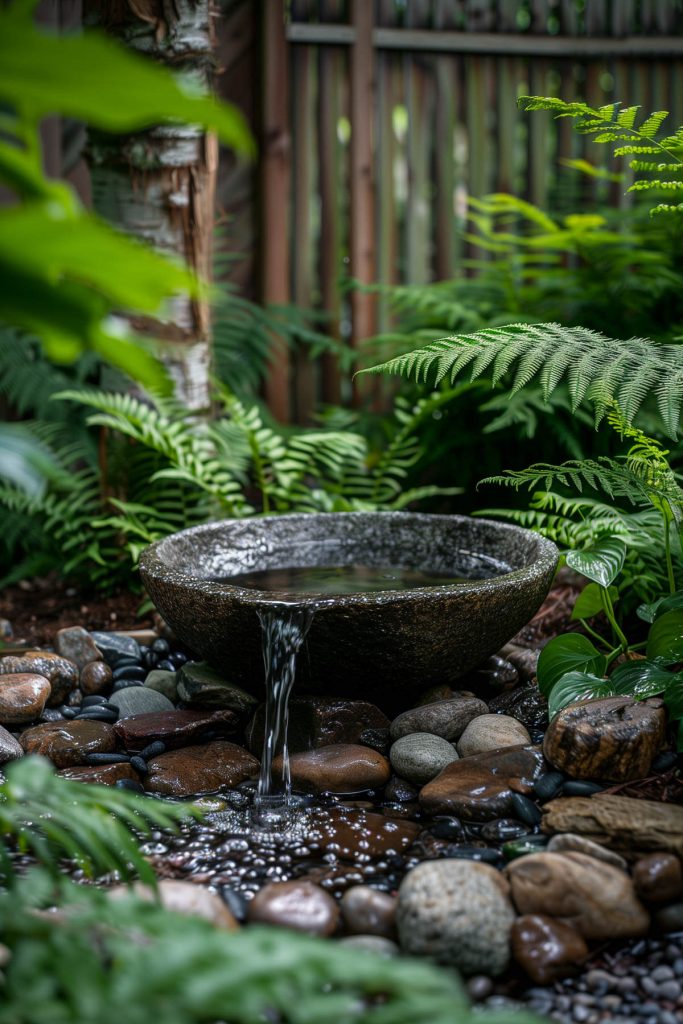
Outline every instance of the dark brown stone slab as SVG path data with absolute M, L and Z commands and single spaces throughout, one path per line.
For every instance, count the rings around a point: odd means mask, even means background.
M 623 853 L 628 857 L 641 852 L 659 851 L 674 853 L 683 859 L 683 807 L 670 803 L 664 803 L 608 794 L 597 794 L 591 797 L 558 798 L 544 806 L 542 826 L 543 832 L 556 833 L 573 832 Z
M 391 819 L 377 813 L 333 808 L 314 814 L 311 819 L 312 830 L 306 837 L 306 842 L 316 842 L 323 852 L 333 852 L 341 859 L 353 861 L 359 857 L 381 857 L 392 851 L 399 853 L 406 849 L 415 841 L 422 827 L 413 821 Z
M 0 658 L 0 675 L 15 673 L 34 673 L 45 677 L 50 683 L 51 694 L 47 702 L 50 706 L 55 706 L 64 702 L 71 691 L 77 686 L 79 678 L 79 669 L 72 661 L 53 653 L 41 651 L 35 651 L 16 656 L 9 656 Z
M 289 753 L 301 752 L 339 743 L 354 744 L 360 742 L 362 735 L 370 730 L 389 730 L 390 721 L 375 705 L 365 701 L 346 700 L 334 697 L 312 696 L 291 698 L 288 738 Z M 263 747 L 265 727 L 265 705 L 260 705 L 249 723 L 246 735 L 247 747 L 259 757 Z
M 155 740 L 163 741 L 168 750 L 175 749 L 197 743 L 209 733 L 224 736 L 233 736 L 237 730 L 238 717 L 233 711 L 173 710 L 174 711 L 151 712 L 130 716 L 116 723 L 113 729 L 121 745 L 128 751 L 137 752 Z
M 202 746 L 196 745 L 168 752 L 148 761 L 149 774 L 143 782 L 147 791 L 173 796 L 184 797 L 213 792 L 225 787 L 233 787 L 244 781 L 257 775 L 260 763 L 245 749 L 233 743 L 219 740 Z
M 354 744 L 335 744 L 310 751 L 293 754 L 290 759 L 292 785 L 307 792 L 320 793 L 326 792 L 341 793 L 350 793 L 366 791 L 387 784 L 391 775 L 389 760 L 374 749 Z M 275 771 L 281 768 L 281 760 L 276 758 L 273 766 Z
M 75 781 L 92 784 L 113 785 L 120 780 L 126 779 L 139 782 L 140 778 L 137 772 L 127 763 L 122 762 L 108 765 L 75 767 L 64 769 L 58 772 L 59 776 Z
M 468 820 L 483 821 L 509 816 L 512 812 L 511 803 L 513 792 L 524 794 L 531 792 L 534 782 L 544 773 L 544 758 L 539 748 L 529 745 L 520 745 L 463 758 L 450 764 L 433 780 L 421 789 L 419 800 L 424 810 L 431 814 L 451 814 Z

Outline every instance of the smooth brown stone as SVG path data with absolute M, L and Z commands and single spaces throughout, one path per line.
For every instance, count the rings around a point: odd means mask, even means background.
M 0 726 L 0 765 L 6 764 L 23 756 L 24 752 L 18 740 L 6 729 Z
M 139 782 L 141 777 L 128 763 L 123 762 L 107 765 L 99 765 L 67 768 L 57 772 L 60 776 L 71 780 L 86 783 L 106 785 L 114 785 L 118 780 L 127 779 Z
M 288 737 L 289 754 L 307 751 L 334 744 L 357 744 L 363 733 L 369 730 L 386 730 L 388 738 L 389 720 L 375 705 L 365 701 L 346 700 L 334 697 L 311 696 L 291 698 Z M 263 748 L 265 727 L 265 705 L 260 705 L 248 725 L 246 735 L 246 746 L 259 757 Z
M 27 730 L 20 737 L 21 744 L 27 754 L 39 754 L 48 758 L 58 768 L 66 768 L 83 764 L 86 755 L 93 753 L 112 753 L 115 748 L 115 737 L 111 726 L 103 722 L 82 720 L 78 721 L 52 722 L 41 724 Z
M 421 831 L 421 825 L 411 821 L 391 819 L 372 812 L 331 808 L 311 815 L 309 832 L 306 837 L 306 842 L 316 842 L 323 852 L 335 853 L 340 859 L 353 860 L 360 856 L 381 857 L 392 851 L 400 853 L 412 844 Z
M 457 749 L 460 757 L 472 756 L 489 751 L 502 749 L 531 743 L 531 738 L 526 728 L 516 719 L 508 715 L 496 714 L 485 714 L 473 719 L 465 729 L 457 743 Z
M 50 695 L 50 684 L 44 676 L 31 673 L 18 672 L 0 677 L 0 722 L 7 724 L 19 724 L 33 721 L 40 716 Z
M 571 704 L 557 714 L 550 724 L 544 738 L 543 748 L 546 758 L 557 768 L 573 778 L 622 782 L 645 777 L 648 773 L 653 758 L 661 749 L 665 738 L 666 718 L 663 700 L 657 697 L 638 701 L 626 695 Z
M 261 923 L 275 925 L 318 936 L 328 936 L 334 933 L 338 925 L 340 912 L 335 900 L 322 889 L 310 881 L 293 880 L 291 881 L 270 883 L 261 888 L 249 905 L 248 918 L 251 923 Z
M 343 919 L 347 932 L 351 934 L 379 935 L 391 939 L 396 938 L 396 913 L 398 902 L 397 897 L 365 885 L 356 885 L 347 890 L 342 897 L 340 907 Z
M 641 936 L 647 932 L 650 922 L 649 914 L 636 896 L 632 881 L 626 873 L 604 862 L 577 852 L 557 853 L 542 852 L 519 857 L 508 864 L 504 871 L 510 882 L 513 901 L 521 915 L 538 914 L 562 919 L 588 940 L 603 940 Z
M 113 673 L 111 667 L 101 660 L 89 662 L 81 669 L 80 676 L 80 689 L 85 696 L 102 694 L 108 691 L 112 685 Z
M 546 848 L 548 852 L 564 852 L 571 851 L 583 853 L 603 861 L 625 871 L 628 870 L 628 863 L 622 856 L 600 844 L 588 839 L 584 836 L 568 833 L 561 833 L 551 837 Z
M 458 739 L 472 720 L 481 715 L 488 713 L 488 706 L 479 698 L 459 694 L 448 700 L 439 700 L 429 704 L 423 704 L 408 710 L 397 716 L 391 723 L 391 740 L 396 740 L 411 733 L 420 732 L 428 732 L 452 742 Z
M 259 762 L 243 748 L 233 743 L 219 740 L 203 745 L 190 746 L 163 754 L 148 761 L 149 774 L 143 779 L 147 791 L 173 796 L 183 797 L 213 792 L 225 787 L 232 787 L 258 774 Z
M 683 870 L 679 858 L 673 854 L 667 853 L 654 853 L 637 861 L 633 868 L 633 879 L 637 894 L 643 902 L 650 904 L 661 904 L 674 903 L 683 896 Z
M 133 886 L 132 893 L 137 897 L 153 903 L 158 899 L 165 909 L 174 913 L 203 918 L 217 927 L 227 930 L 239 930 L 239 924 L 218 895 L 197 884 L 188 881 L 172 879 L 163 879 L 159 881 L 156 894 L 151 887 L 138 883 Z M 114 899 L 124 899 L 131 896 L 131 889 L 126 886 L 117 886 L 107 891 L 108 897 Z
M 511 934 L 512 952 L 514 958 L 532 980 L 539 985 L 549 985 L 560 979 L 577 974 L 581 963 L 588 955 L 588 946 L 581 934 L 565 922 L 554 918 L 538 914 L 518 917 L 513 924 Z
M 315 750 L 295 754 L 290 757 L 291 780 L 294 787 L 308 792 L 319 793 L 325 792 L 342 793 L 362 792 L 385 785 L 389 780 L 391 773 L 389 761 L 372 748 L 350 744 L 337 744 Z M 274 771 L 281 769 L 281 758 L 275 758 Z
M 597 794 L 591 797 L 558 798 L 543 806 L 542 830 L 548 833 L 576 833 L 617 851 L 632 859 L 634 854 L 655 851 L 674 853 L 683 859 L 683 807 L 677 804 L 643 800 L 608 794 Z
M 173 710 L 169 711 L 144 713 L 127 717 L 114 725 L 114 732 L 125 749 L 131 752 L 138 752 L 150 743 L 157 740 L 163 741 L 169 750 L 197 743 L 210 731 L 224 735 L 234 735 L 237 730 L 238 716 L 232 711 Z
M 89 632 L 80 626 L 72 626 L 58 630 L 55 637 L 55 649 L 57 654 L 71 661 L 81 670 L 89 663 L 102 661 L 102 655 Z
M 419 800 L 424 810 L 431 814 L 451 814 L 471 821 L 483 821 L 512 815 L 511 803 L 513 791 L 524 794 L 532 792 L 534 782 L 544 773 L 544 758 L 539 748 L 529 745 L 520 745 L 463 758 L 450 764 L 433 780 L 421 789 Z
M 50 683 L 50 696 L 47 702 L 49 706 L 55 706 L 65 702 L 70 692 L 78 685 L 79 673 L 77 666 L 71 661 L 54 653 L 39 651 L 25 653 L 19 656 L 9 656 L 0 658 L 0 675 L 11 673 L 30 673 L 44 676 Z

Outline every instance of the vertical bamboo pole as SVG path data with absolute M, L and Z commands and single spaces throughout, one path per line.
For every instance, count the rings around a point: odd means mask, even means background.
M 355 38 L 350 57 L 351 159 L 351 207 L 350 268 L 352 277 L 363 284 L 371 284 L 375 276 L 373 154 L 372 129 L 374 106 L 374 73 L 372 32 L 373 26 L 373 4 L 363 0 L 351 0 L 351 21 L 355 31 Z M 355 288 L 351 297 L 352 325 L 352 344 L 357 345 L 359 341 L 375 333 L 375 308 L 374 297 Z
M 288 89 L 289 80 L 288 53 L 285 32 L 285 0 L 262 0 L 263 30 L 263 71 L 262 203 L 261 245 L 262 261 L 262 299 L 265 304 L 287 304 L 290 300 L 289 224 L 287 213 L 290 203 L 291 147 L 289 128 Z M 290 419 L 290 381 L 289 352 L 274 338 L 268 377 L 265 386 L 265 397 L 272 414 L 283 423 Z

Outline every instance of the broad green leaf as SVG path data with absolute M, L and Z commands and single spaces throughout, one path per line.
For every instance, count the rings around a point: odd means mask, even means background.
M 599 677 L 603 675 L 606 669 L 606 658 L 598 651 L 587 637 L 576 633 L 569 633 L 556 637 L 545 646 L 540 654 L 537 669 L 538 683 L 542 693 L 549 697 L 554 686 L 562 676 L 569 672 L 589 673 Z
M 551 690 L 548 700 L 548 711 L 551 719 L 561 710 L 571 704 L 580 701 L 609 696 L 614 692 L 610 681 L 592 674 L 580 671 L 570 671 L 561 676 Z
M 620 665 L 610 674 L 609 681 L 615 694 L 624 695 L 632 695 L 640 699 L 655 695 L 666 691 L 669 686 L 683 677 L 667 671 L 660 666 L 646 659 L 637 659 Z
M 604 611 L 605 607 L 603 589 L 599 584 L 591 582 L 582 590 L 578 597 L 572 612 L 571 619 L 575 621 L 582 619 L 588 619 L 593 617 Z M 613 603 L 618 599 L 618 592 L 616 587 L 609 587 L 609 593 Z
M 588 548 L 581 551 L 570 551 L 566 553 L 566 563 L 573 569 L 594 582 L 604 587 L 608 587 L 620 573 L 624 563 L 626 552 L 625 542 L 617 538 L 604 538 L 597 541 Z
M 169 71 L 117 44 L 103 34 L 91 31 L 76 35 L 59 36 L 41 31 L 33 24 L 31 11 L 21 10 L 22 4 L 0 8 L 0 99 L 18 112 L 36 121 L 47 115 L 57 113 L 78 119 L 108 132 L 121 133 L 172 121 L 201 125 L 216 132 L 224 143 L 243 153 L 252 154 L 254 149 L 252 137 L 241 113 L 235 108 L 200 93 L 189 84 L 184 84 Z
M 20 424 L 0 424 L 0 480 L 6 480 L 32 497 L 40 496 L 44 493 L 47 481 L 58 475 L 59 467 L 47 448 L 24 430 Z
M 679 590 L 652 603 L 640 605 L 637 610 L 637 616 L 646 622 L 652 623 L 662 615 L 669 611 L 679 609 L 683 609 L 683 590 Z
M 676 673 L 675 682 L 668 688 L 665 698 L 669 715 L 672 720 L 676 720 L 683 719 L 683 678 L 680 673 Z M 679 740 L 681 735 L 681 730 L 679 727 Z
M 675 609 L 665 613 L 656 619 L 650 630 L 647 643 L 646 653 L 648 659 L 655 660 L 663 664 L 672 664 L 683 661 L 683 609 Z

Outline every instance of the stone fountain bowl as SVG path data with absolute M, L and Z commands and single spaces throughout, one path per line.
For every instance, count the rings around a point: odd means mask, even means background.
M 262 693 L 264 675 L 258 610 L 275 601 L 292 601 L 291 595 L 240 587 L 211 579 L 272 568 L 359 564 L 429 570 L 459 577 L 480 574 L 487 559 L 495 559 L 511 570 L 492 578 L 411 589 L 334 596 L 297 595 L 296 600 L 319 604 L 297 665 L 297 689 L 348 696 L 419 690 L 438 683 L 451 683 L 500 648 L 534 615 L 550 588 L 559 555 L 555 545 L 539 535 L 513 525 L 469 517 L 398 512 L 357 512 L 325 514 L 299 514 L 215 522 L 179 532 L 149 546 L 140 557 L 141 575 L 150 597 L 179 640 L 229 678 L 254 694 Z

